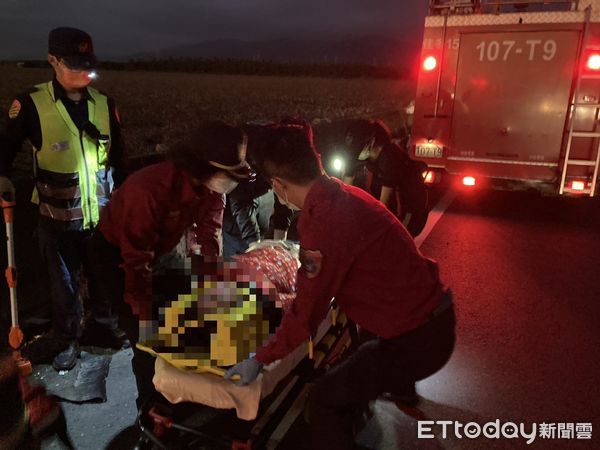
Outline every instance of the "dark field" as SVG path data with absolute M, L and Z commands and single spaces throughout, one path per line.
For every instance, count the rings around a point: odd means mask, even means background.
M 330 119 L 345 117 L 362 117 L 385 118 L 394 128 L 401 119 L 398 112 L 414 97 L 414 83 L 409 81 L 365 79 L 327 79 L 311 77 L 289 77 L 194 74 L 108 71 L 100 73 L 100 79 L 93 85 L 115 98 L 123 123 L 125 140 L 132 155 L 154 149 L 154 143 L 167 142 L 198 121 L 208 119 L 221 119 L 235 124 L 258 119 L 278 119 L 284 116 L 300 116 L 310 120 L 317 118 Z M 14 67 L 0 66 L 0 74 L 3 81 L 0 85 L 0 106 L 7 111 L 14 95 L 27 89 L 31 86 L 48 80 L 51 76 L 51 69 L 22 69 Z M 7 118 L 6 114 L 2 114 L 1 126 Z

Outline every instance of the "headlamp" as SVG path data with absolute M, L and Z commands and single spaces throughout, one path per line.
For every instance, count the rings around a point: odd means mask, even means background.
M 333 169 L 337 172 L 343 172 L 344 166 L 344 162 L 342 158 L 338 157 L 334 157 L 331 165 Z

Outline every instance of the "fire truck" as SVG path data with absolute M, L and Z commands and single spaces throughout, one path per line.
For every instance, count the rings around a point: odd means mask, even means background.
M 535 1 L 431 0 L 426 20 L 415 103 L 410 151 L 412 157 L 426 162 L 433 171 L 427 173 L 426 182 L 434 182 L 449 175 L 467 185 L 485 185 L 506 189 L 535 189 L 547 194 L 593 196 L 598 194 L 598 176 L 600 161 L 600 0 L 559 1 L 555 0 Z

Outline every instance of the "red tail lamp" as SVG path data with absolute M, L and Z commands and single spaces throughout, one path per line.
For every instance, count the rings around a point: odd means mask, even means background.
M 594 71 L 600 71 L 600 53 L 590 53 L 588 56 L 586 64 L 587 69 Z
M 575 191 L 581 191 L 585 190 L 585 183 L 582 181 L 573 181 L 571 184 L 571 189 Z
M 476 180 L 474 177 L 470 176 L 464 176 L 462 182 L 464 186 L 466 186 L 471 187 L 476 185 Z
M 423 69 L 426 71 L 430 71 L 434 70 L 437 66 L 437 59 L 433 56 L 429 56 L 424 59 L 423 65 Z M 600 55 L 598 55 L 599 57 L 600 59 Z
M 426 184 L 433 184 L 435 180 L 435 173 L 432 171 L 424 171 L 422 175 L 423 175 L 425 185 Z

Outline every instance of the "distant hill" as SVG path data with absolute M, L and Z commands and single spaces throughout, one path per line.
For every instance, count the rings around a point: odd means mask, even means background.
M 139 60 L 173 58 L 204 58 L 237 59 L 243 60 L 316 63 L 359 63 L 377 66 L 389 66 L 401 68 L 408 67 L 413 63 L 419 49 L 420 43 L 415 43 L 415 39 L 401 38 L 395 39 L 379 36 L 365 36 L 359 37 L 349 36 L 349 37 L 312 40 L 287 38 L 279 40 L 249 41 L 226 39 L 201 42 L 197 44 L 179 46 L 160 49 L 154 52 L 145 52 L 130 55 L 124 59 L 134 59 Z

